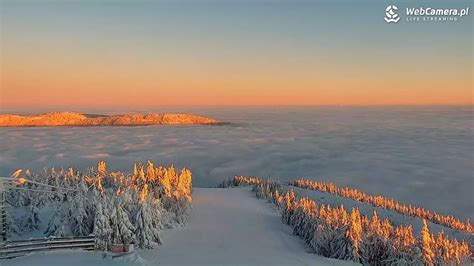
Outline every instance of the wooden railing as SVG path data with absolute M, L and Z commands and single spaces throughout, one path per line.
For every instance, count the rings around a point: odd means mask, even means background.
M 94 250 L 95 246 L 95 237 L 91 235 L 92 236 L 78 237 L 60 237 L 38 238 L 22 240 L 8 241 L 0 244 L 0 259 L 7 259 L 16 257 L 35 252 L 56 250 L 71 249 Z

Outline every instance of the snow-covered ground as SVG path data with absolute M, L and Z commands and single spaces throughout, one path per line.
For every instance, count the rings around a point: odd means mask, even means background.
M 224 189 L 208 188 L 198 188 L 193 191 L 193 210 L 188 224 L 183 228 L 167 230 L 162 232 L 163 245 L 155 249 L 138 251 L 138 256 L 126 259 L 103 259 L 100 252 L 59 252 L 33 255 L 0 262 L 1 266 L 26 265 L 66 265 L 70 266 L 81 265 L 230 265 L 343 265 L 351 263 L 322 257 L 306 252 L 303 241 L 292 235 L 290 228 L 281 222 L 279 213 L 274 209 L 272 204 L 257 199 L 250 188 L 228 188 Z

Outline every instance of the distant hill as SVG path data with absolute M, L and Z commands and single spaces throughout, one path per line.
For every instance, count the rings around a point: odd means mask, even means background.
M 156 125 L 202 125 L 219 124 L 223 122 L 212 118 L 191 114 L 174 114 L 170 113 L 160 114 L 156 113 L 142 114 L 138 113 L 113 115 L 85 114 L 70 112 L 53 112 L 44 114 L 21 116 L 23 115 L 0 114 L 0 127 L 24 127 L 47 126 L 133 126 Z

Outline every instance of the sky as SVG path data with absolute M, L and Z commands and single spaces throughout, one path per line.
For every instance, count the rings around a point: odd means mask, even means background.
M 453 22 L 407 22 L 403 13 L 406 7 L 469 8 L 474 13 L 472 1 L 382 1 L 378 0 L 344 1 L 271 1 L 237 1 L 225 0 L 203 1 L 48 1 L 0 0 L 0 53 L 0 112 L 15 110 L 95 108 L 118 108 L 176 106 L 380 105 L 473 104 L 473 14 Z M 388 4 L 397 4 L 401 14 L 401 22 L 388 24 L 383 18 Z

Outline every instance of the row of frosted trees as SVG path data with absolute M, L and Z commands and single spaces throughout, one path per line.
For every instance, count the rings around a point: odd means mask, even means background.
M 106 163 L 102 161 L 98 165 L 96 169 L 91 168 L 83 174 L 71 168 L 64 170 L 46 169 L 39 174 L 34 174 L 29 171 L 18 171 L 13 175 L 21 180 L 15 188 L 8 191 L 7 202 L 13 207 L 22 207 L 26 210 L 24 215 L 17 217 L 9 216 L 9 230 L 18 234 L 27 231 L 39 230 L 40 221 L 40 210 L 45 207 L 54 209 L 45 232 L 46 236 L 86 236 L 92 234 L 96 236 L 96 245 L 98 249 L 105 250 L 110 249 L 113 244 L 125 244 L 134 243 L 143 248 L 150 248 L 161 243 L 159 229 L 179 226 L 186 222 L 189 212 L 192 199 L 192 176 L 190 171 L 186 169 L 178 171 L 173 167 L 156 167 L 149 160 L 146 165 L 141 163 L 135 164 L 133 173 L 127 174 L 119 172 L 108 172 Z
M 425 219 L 438 224 L 457 230 L 461 230 L 470 233 L 474 233 L 474 227 L 469 219 L 465 222 L 451 215 L 442 215 L 432 211 L 419 207 L 403 204 L 393 199 L 378 195 L 369 195 L 354 188 L 344 187 L 339 187 L 332 183 L 301 179 L 297 179 L 292 182 L 292 185 L 302 188 L 321 191 L 362 202 L 371 204 L 375 206 L 395 211 L 405 215 Z
M 278 183 L 258 178 L 236 177 L 231 180 L 223 182 L 222 187 L 245 185 L 254 185 L 254 190 L 258 198 L 266 199 L 276 205 L 280 210 L 283 223 L 290 225 L 293 229 L 293 233 L 303 239 L 315 253 L 326 257 L 352 261 L 369 265 L 403 265 L 410 264 L 419 265 L 423 264 L 428 265 L 462 264 L 471 262 L 469 246 L 466 242 L 461 242 L 454 239 L 449 239 L 441 230 L 436 236 L 430 232 L 426 221 L 422 219 L 422 228 L 420 237 L 415 236 L 411 225 L 403 225 L 395 226 L 387 219 L 380 219 L 375 210 L 371 218 L 362 214 L 356 207 L 347 212 L 343 205 L 336 207 L 328 205 L 318 205 L 314 200 L 307 198 L 298 198 L 292 190 L 288 190 Z

